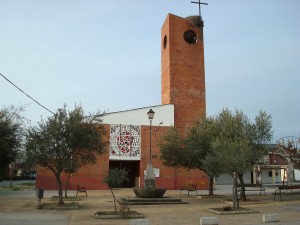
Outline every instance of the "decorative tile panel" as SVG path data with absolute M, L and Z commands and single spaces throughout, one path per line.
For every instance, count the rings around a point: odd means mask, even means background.
M 130 125 L 124 125 L 120 124 L 118 125 L 111 125 L 110 128 L 110 143 L 109 150 L 110 158 L 111 158 L 118 159 L 116 158 L 140 159 L 141 133 L 141 128 L 140 126 Z

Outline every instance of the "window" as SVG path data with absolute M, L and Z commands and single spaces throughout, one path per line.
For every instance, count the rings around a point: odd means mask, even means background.
M 188 31 L 185 31 L 183 36 L 185 41 L 190 44 L 193 44 L 197 42 L 197 36 L 195 32 L 191 30 L 186 30 Z

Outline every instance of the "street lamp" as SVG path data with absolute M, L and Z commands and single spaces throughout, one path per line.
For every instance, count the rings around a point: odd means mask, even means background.
M 150 164 L 152 161 L 152 121 L 154 117 L 155 112 L 154 112 L 151 108 L 147 114 L 148 114 L 149 121 L 150 119 Z
M 148 117 L 150 121 L 150 157 L 146 172 L 144 186 L 146 188 L 155 188 L 155 176 L 154 171 L 152 165 L 152 148 L 151 144 L 152 140 L 152 121 L 154 117 L 155 112 L 151 109 L 150 109 L 148 113 Z

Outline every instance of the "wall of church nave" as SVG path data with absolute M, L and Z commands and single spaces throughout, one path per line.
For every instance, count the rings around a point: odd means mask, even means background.
M 124 157 L 117 160 L 111 160 L 109 154 L 109 142 L 107 142 L 106 150 L 104 154 L 97 156 L 97 160 L 95 164 L 90 164 L 82 167 L 75 173 L 71 176 L 70 183 L 71 189 L 76 189 L 76 185 L 81 185 L 88 189 L 107 189 L 107 185 L 102 181 L 109 174 L 109 169 L 114 167 L 127 168 L 130 170 L 129 177 L 129 181 L 123 184 L 125 187 L 144 186 L 144 174 L 150 159 L 150 126 L 141 126 L 141 138 L 140 147 L 141 151 L 140 156 L 140 160 L 134 160 Z M 191 183 L 196 183 L 199 189 L 208 189 L 208 180 L 207 176 L 203 171 L 197 170 L 189 170 L 178 168 L 167 167 L 163 165 L 163 162 L 160 158 L 160 152 L 158 144 L 162 135 L 165 134 L 170 127 L 164 127 L 152 126 L 152 144 L 151 148 L 152 158 L 152 164 L 154 169 L 160 172 L 156 178 L 156 186 L 161 188 L 174 189 L 180 189 L 182 185 L 185 185 Z M 37 188 L 48 190 L 57 189 L 57 183 L 52 171 L 39 167 L 37 169 Z M 65 185 L 66 175 L 62 173 L 63 185 Z M 110 132 L 106 133 L 108 139 Z
M 89 190 L 97 190 L 108 189 L 107 185 L 103 182 L 104 176 L 77 176 L 75 175 L 70 177 L 70 178 L 67 186 L 67 182 L 67 176 L 63 175 L 62 177 L 61 175 L 61 179 L 63 190 L 68 186 L 68 190 L 75 190 L 77 189 L 77 185 L 84 187 Z M 37 175 L 36 184 L 36 189 L 53 190 L 58 190 L 58 185 L 55 176 L 39 175 Z
M 103 183 L 103 179 L 108 175 L 109 169 L 109 164 L 108 151 L 106 150 L 104 154 L 97 156 L 96 162 L 93 164 L 89 164 L 82 167 L 75 173 L 71 175 L 70 183 L 71 189 L 76 189 L 77 185 L 81 185 L 87 188 L 92 190 L 99 189 L 107 189 L 107 184 Z M 56 179 L 53 172 L 49 169 L 43 167 L 37 166 L 36 171 L 37 171 L 36 184 L 36 188 L 48 190 L 56 190 L 58 187 Z M 67 178 L 67 174 L 62 172 L 61 177 L 63 187 L 65 187 Z
M 203 171 L 198 169 L 193 169 L 189 170 L 181 168 L 177 168 L 176 171 L 176 189 L 180 189 L 183 185 L 192 184 L 190 183 L 196 184 L 198 189 L 208 190 L 209 182 L 207 174 Z

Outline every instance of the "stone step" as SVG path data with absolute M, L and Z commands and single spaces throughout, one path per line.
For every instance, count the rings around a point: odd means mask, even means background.
M 186 202 L 182 201 L 182 199 L 176 198 L 122 198 L 120 202 L 121 202 L 128 205 L 145 205 L 162 204 L 189 204 Z

